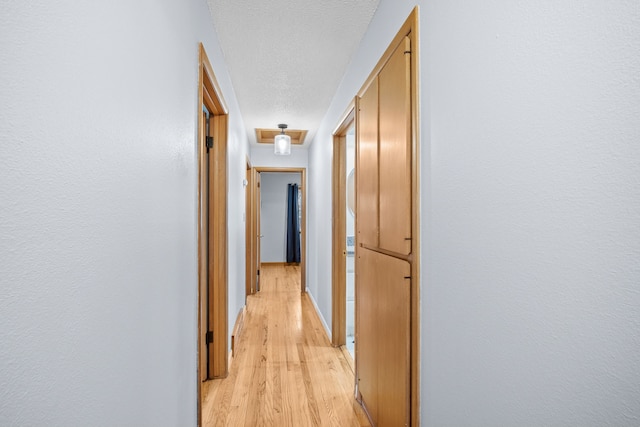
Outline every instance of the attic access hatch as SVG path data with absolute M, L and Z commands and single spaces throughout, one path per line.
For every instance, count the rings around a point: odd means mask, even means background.
M 273 144 L 275 136 L 281 133 L 281 129 L 262 129 L 256 128 L 256 139 L 258 143 L 267 144 Z M 285 134 L 291 136 L 291 144 L 298 145 L 302 145 L 306 136 L 307 132 L 306 130 L 285 129 Z

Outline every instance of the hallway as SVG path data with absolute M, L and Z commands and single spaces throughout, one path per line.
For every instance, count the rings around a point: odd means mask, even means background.
M 308 295 L 300 296 L 300 267 L 284 266 L 263 266 L 261 273 L 262 283 L 260 292 L 248 298 L 243 330 L 240 335 L 228 378 L 205 383 L 203 390 L 203 426 L 369 426 L 366 416 L 353 396 L 353 371 L 341 349 L 332 348 Z

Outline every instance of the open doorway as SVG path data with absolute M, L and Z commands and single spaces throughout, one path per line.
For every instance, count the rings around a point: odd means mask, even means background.
M 254 178 L 253 176 L 251 164 L 249 158 L 246 159 L 246 172 L 244 184 L 245 190 L 245 215 L 244 219 L 245 223 L 245 291 L 245 305 L 246 303 L 246 297 L 254 293 L 252 277 L 256 268 L 256 266 L 252 264 L 251 260 L 254 259 L 255 244 L 255 240 L 253 237 L 255 233 L 254 228 L 254 224 L 252 220 L 252 201 L 253 195 L 252 191 L 253 187 L 252 183 Z
M 262 265 L 299 265 L 301 292 L 306 292 L 306 168 L 287 168 L 253 167 L 251 173 L 251 206 L 247 209 L 251 214 L 251 240 L 250 244 L 254 249 L 247 261 L 251 267 L 250 272 L 251 276 L 249 286 L 251 293 L 260 292 L 260 270 Z M 289 192 L 295 184 L 297 193 L 294 197 L 296 204 L 295 222 L 287 212 L 289 207 L 294 204 Z M 297 237 L 298 249 L 287 247 L 287 241 L 293 241 Z M 294 222 L 295 231 L 286 225 Z M 292 231 L 297 236 L 291 236 Z M 293 257 L 287 252 L 293 252 Z
M 333 159 L 332 182 L 333 201 L 332 212 L 333 221 L 332 234 L 333 247 L 332 254 L 332 343 L 335 346 L 345 346 L 352 358 L 355 359 L 355 261 L 355 158 L 356 154 L 355 133 L 356 128 L 355 119 L 355 100 L 348 108 L 334 133 L 333 140 Z
M 203 382 L 215 378 L 225 377 L 228 371 L 227 352 L 228 329 L 227 310 L 227 186 L 226 178 L 227 174 L 226 158 L 228 111 L 203 45 L 199 46 L 198 125 L 197 151 L 198 159 L 198 297 L 198 332 L 197 336 L 198 360 L 197 376 L 198 380 L 198 425 L 201 425 L 202 392 Z
M 261 251 L 260 258 L 262 264 L 300 264 L 301 259 L 300 255 L 301 213 L 300 204 L 301 190 L 301 173 L 276 172 L 261 172 L 261 197 Z
M 346 286 L 346 291 L 344 296 L 346 300 L 346 316 L 345 321 L 346 347 L 353 358 L 355 358 L 355 196 L 355 151 L 356 147 L 355 138 L 355 122 L 348 127 L 346 134 L 346 189 L 346 206 L 343 213 L 345 218 L 346 232 L 346 270 L 345 274 Z

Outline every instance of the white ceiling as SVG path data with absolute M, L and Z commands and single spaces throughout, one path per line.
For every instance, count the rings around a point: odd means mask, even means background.
M 291 129 L 305 129 L 309 131 L 305 140 L 305 146 L 311 141 L 329 105 L 352 55 L 360 41 L 378 5 L 378 0 L 207 0 L 235 91 L 250 141 L 256 145 L 255 128 L 277 128 L 277 123 L 287 123 Z

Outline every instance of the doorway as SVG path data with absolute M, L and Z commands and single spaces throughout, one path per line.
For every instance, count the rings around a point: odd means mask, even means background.
M 197 344 L 198 354 L 197 385 L 198 425 L 201 425 L 202 391 L 203 382 L 210 379 L 226 377 L 228 371 L 227 346 L 228 337 L 227 302 L 227 181 L 227 163 L 226 159 L 228 111 L 203 45 L 199 44 L 198 127 L 197 149 L 198 161 L 198 185 L 197 194 L 198 230 L 198 325 Z
M 415 8 L 383 55 L 356 97 L 356 321 L 356 395 L 374 425 L 419 425 L 418 392 L 419 365 L 418 360 L 419 338 L 419 227 L 420 223 L 418 189 L 419 116 L 417 95 L 418 65 L 417 33 L 418 29 L 418 12 Z
M 251 261 L 254 256 L 255 247 L 254 246 L 255 242 L 253 236 L 255 233 L 254 228 L 254 224 L 252 220 L 252 196 L 253 198 L 252 187 L 253 177 L 251 163 L 247 157 L 246 164 L 246 172 L 244 184 L 245 190 L 245 212 L 244 216 L 245 226 L 245 295 L 245 305 L 246 303 L 246 297 L 254 293 L 252 277 L 255 270 L 255 266 L 253 266 Z
M 337 346 L 345 346 L 353 359 L 355 356 L 355 180 L 355 100 L 348 108 L 333 136 L 332 190 L 333 194 L 332 209 L 333 224 L 332 231 L 332 292 L 334 296 L 332 300 L 332 345 Z
M 251 173 L 251 205 L 250 209 L 252 229 L 250 245 L 255 249 L 247 261 L 251 267 L 251 281 L 249 285 L 251 293 L 260 291 L 260 267 L 263 263 L 280 264 L 287 264 L 286 251 L 286 236 L 285 231 L 286 215 L 284 214 L 288 184 L 293 183 L 298 184 L 298 193 L 299 207 L 298 211 L 299 237 L 299 256 L 301 293 L 306 292 L 306 168 L 287 168 L 253 167 Z M 269 206 L 270 210 L 264 211 L 265 203 Z M 280 214 L 276 213 L 280 208 Z

